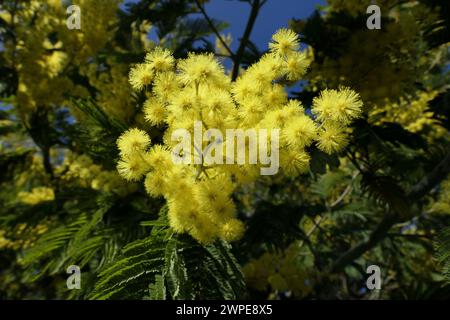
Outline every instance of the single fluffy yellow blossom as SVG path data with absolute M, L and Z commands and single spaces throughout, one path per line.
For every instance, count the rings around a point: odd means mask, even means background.
M 240 220 L 236 219 L 230 219 L 224 224 L 223 225 L 220 231 L 223 238 L 227 241 L 234 241 L 238 240 L 243 236 L 245 229 L 244 225 Z
M 204 83 L 219 84 L 225 81 L 224 80 L 225 76 L 223 72 L 223 68 L 217 61 L 212 53 L 208 54 L 200 54 L 196 55 L 190 52 L 187 59 L 182 60 L 178 63 L 178 67 L 180 72 L 178 76 L 183 84 L 188 85 L 192 83 L 197 84 Z
M 337 123 L 333 122 L 326 122 L 319 132 L 317 144 L 318 148 L 323 151 L 329 154 L 340 151 L 347 145 L 348 141 L 348 137 L 345 131 L 345 128 Z
M 126 156 L 122 156 L 121 160 L 118 161 L 117 167 L 119 174 L 124 178 L 129 181 L 136 181 L 140 180 L 143 176 L 149 169 L 149 164 L 143 160 L 142 156 L 138 153 L 137 153 Z
M 271 51 L 281 55 L 287 55 L 299 49 L 299 38 L 296 33 L 289 29 L 281 29 L 276 33 L 272 37 L 273 42 L 269 43 L 269 47 Z
M 151 97 L 146 100 L 146 101 L 143 108 L 145 120 L 149 122 L 153 125 L 158 125 L 163 124 L 167 116 L 167 110 L 163 104 L 157 99 L 155 97 Z
M 158 99 L 163 103 L 167 103 L 172 94 L 180 89 L 176 76 L 174 72 L 166 72 L 162 73 L 159 73 L 155 78 L 153 85 L 153 92 Z
M 156 171 L 152 171 L 148 173 L 147 172 L 145 179 L 145 188 L 149 195 L 156 197 L 162 196 L 167 186 L 167 182 L 161 174 L 160 172 Z
M 286 175 L 295 177 L 302 173 L 306 172 L 309 168 L 310 157 L 309 154 L 304 151 L 298 151 L 287 149 L 289 150 L 281 150 L 280 153 L 281 166 L 283 169 Z
M 285 70 L 287 74 L 287 79 L 292 81 L 296 81 L 300 80 L 303 75 L 305 74 L 310 62 L 308 59 L 306 54 L 302 52 L 294 52 L 287 57 L 286 63 Z
M 175 60 L 168 49 L 162 48 L 157 46 L 154 50 L 148 53 L 145 58 L 145 61 L 151 70 L 158 72 L 163 72 L 172 70 L 174 66 Z
M 136 128 L 132 128 L 123 133 L 117 140 L 117 144 L 120 151 L 121 155 L 128 156 L 132 155 L 137 152 L 142 152 L 146 150 L 149 146 L 151 141 L 149 135 L 144 131 L 140 129 Z
M 343 124 L 349 124 L 353 119 L 357 118 L 361 115 L 363 103 L 360 99 L 360 96 L 354 91 L 348 88 L 343 88 L 339 90 L 323 90 L 319 97 L 314 98 L 313 102 L 312 111 L 317 117 L 318 121 L 323 121 L 330 120 L 342 123 Z
M 152 164 L 152 169 L 161 171 L 166 172 L 172 168 L 173 164 L 171 156 L 171 153 L 168 148 L 164 145 L 154 144 L 150 149 L 145 155 L 145 159 L 148 163 Z
M 137 91 L 141 91 L 144 87 L 148 86 L 152 81 L 154 76 L 154 72 L 153 71 L 149 65 L 144 63 L 145 64 L 138 64 L 134 66 L 131 70 L 129 74 L 129 81 L 133 89 Z
M 288 145 L 293 147 L 297 149 L 300 149 L 311 144 L 316 137 L 316 126 L 313 120 L 305 115 L 301 115 L 291 119 L 287 124 L 282 136 L 283 141 Z

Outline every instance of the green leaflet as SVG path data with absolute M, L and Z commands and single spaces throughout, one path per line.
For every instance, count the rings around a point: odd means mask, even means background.
M 165 206 L 160 213 L 160 217 L 156 222 L 150 236 L 133 242 L 124 247 L 121 256 L 98 274 L 98 279 L 93 292 L 88 298 L 93 299 L 135 298 L 139 299 L 147 297 L 151 299 L 190 299 L 201 298 L 236 299 L 245 295 L 245 284 L 239 265 L 230 251 L 231 246 L 221 241 L 203 247 L 189 236 L 173 234 L 167 225 Z
M 442 266 L 442 272 L 443 274 L 446 278 L 449 283 L 450 281 L 450 228 L 445 228 L 441 233 L 438 238 L 436 249 L 437 249 L 437 253 L 436 256 L 439 262 Z

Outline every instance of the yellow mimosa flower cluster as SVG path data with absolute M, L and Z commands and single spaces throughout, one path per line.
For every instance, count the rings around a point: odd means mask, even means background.
M 448 214 L 450 211 L 450 178 L 447 178 L 446 180 L 441 183 L 440 188 L 441 191 L 437 200 L 431 207 L 431 212 L 441 213 L 444 214 Z
M 26 249 L 34 246 L 39 237 L 40 236 L 48 231 L 49 225 L 45 223 L 41 223 L 34 226 L 30 226 L 25 223 L 20 223 L 12 230 L 7 231 L 0 229 L 0 249 L 5 248 L 15 250 Z
M 418 91 L 415 96 L 400 97 L 399 101 L 394 103 L 387 103 L 375 106 L 368 114 L 369 116 L 369 121 L 378 125 L 385 123 L 394 122 L 399 124 L 407 130 L 414 133 L 421 133 L 428 130 L 428 136 L 435 138 L 442 137 L 446 132 L 445 128 L 439 125 L 439 122 L 434 118 L 434 114 L 429 107 L 430 102 L 437 96 L 439 92 L 434 90 L 434 91 Z
M 54 197 L 54 192 L 52 188 L 42 187 L 36 187 L 31 190 L 31 192 L 28 192 L 22 191 L 18 193 L 18 197 L 20 200 L 22 202 L 29 205 L 34 205 L 47 201 L 53 201 L 55 196 Z
M 237 186 L 257 180 L 263 163 L 228 163 L 224 151 L 228 137 L 223 140 L 217 138 L 217 132 L 252 129 L 265 130 L 272 133 L 279 132 L 279 141 L 276 149 L 265 148 L 273 144 L 275 135 L 268 135 L 268 142 L 258 139 L 256 143 L 271 156 L 278 156 L 282 174 L 294 177 L 308 170 L 310 158 L 306 148 L 316 142 L 319 149 L 329 153 L 340 151 L 348 141 L 345 131 L 350 122 L 360 115 L 362 104 L 357 93 L 347 88 L 337 90 L 326 90 L 314 100 L 313 117 L 307 115 L 300 101 L 288 99 L 285 84 L 300 80 L 308 66 L 307 55 L 299 51 L 299 36 L 290 30 L 282 29 L 275 34 L 268 53 L 242 73 L 236 81 L 232 81 L 213 54 L 189 54 L 187 58 L 176 61 L 167 49 L 158 48 L 147 54 L 146 62 L 133 66 L 128 79 L 135 90 L 144 90 L 148 97 L 143 108 L 146 120 L 151 124 L 164 129 L 163 144 L 153 144 L 148 133 L 138 128 L 132 128 L 123 133 L 117 142 L 121 155 L 117 166 L 119 173 L 127 180 L 138 181 L 145 177 L 145 188 L 152 197 L 162 196 L 167 200 L 170 225 L 177 232 L 186 232 L 202 243 L 207 243 L 219 238 L 229 241 L 236 240 L 243 234 L 244 226 L 236 217 L 236 209 L 231 196 Z M 179 153 L 176 147 L 181 142 L 173 137 L 179 128 L 185 130 L 194 136 L 198 126 L 208 132 L 215 130 L 215 134 L 188 142 L 191 152 Z M 187 158 L 191 162 L 175 163 L 173 155 Z M 207 160 L 214 157 L 225 160 L 211 165 Z M 249 149 L 252 143 L 250 138 L 243 143 L 244 149 Z M 208 149 L 213 144 L 214 152 Z M 238 147 L 230 152 L 239 152 Z
M 86 89 L 71 79 L 70 75 L 75 65 L 86 69 L 90 63 L 89 58 L 98 53 L 114 37 L 114 26 L 117 22 L 116 10 L 120 0 L 75 0 L 70 3 L 79 6 L 81 14 L 81 30 L 71 30 L 67 28 L 66 21 L 68 17 L 65 4 L 58 0 L 47 0 L 43 1 L 32 0 L 28 1 L 18 1 L 15 7 L 6 4 L 0 10 L 0 15 L 14 32 L 14 40 L 7 38 L 2 42 L 5 53 L 4 65 L 16 69 L 18 81 L 18 88 L 15 103 L 24 117 L 29 111 L 41 108 L 48 108 L 68 104 L 67 95 L 85 97 L 89 94 Z
M 88 156 L 83 154 L 79 155 L 68 151 L 65 155 L 64 161 L 60 166 L 56 168 L 56 172 L 61 175 L 62 179 L 85 188 L 91 188 L 103 192 L 110 193 L 114 193 L 121 197 L 124 197 L 136 189 L 134 184 L 126 184 L 114 170 L 106 170 L 99 165 L 94 163 L 92 159 Z
M 295 298 L 300 298 L 308 295 L 313 289 L 313 282 L 316 276 L 312 268 L 299 259 L 300 246 L 298 242 L 294 242 L 290 246 L 280 253 L 275 253 L 267 252 L 256 259 L 250 260 L 243 268 L 243 270 L 248 286 L 257 290 L 264 292 L 269 289 L 273 292 L 291 292 Z

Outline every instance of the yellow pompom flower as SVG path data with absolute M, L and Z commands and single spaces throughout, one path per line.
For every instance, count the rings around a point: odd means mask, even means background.
M 136 64 L 131 70 L 129 74 L 129 83 L 131 84 L 132 88 L 136 90 L 136 91 L 140 91 L 145 87 L 149 85 L 152 81 L 154 76 L 154 72 L 148 64 Z
M 192 203 L 188 203 L 182 202 L 176 199 L 170 199 L 167 201 L 168 205 L 168 209 L 169 225 L 173 228 L 175 232 L 181 232 L 179 233 L 185 232 L 191 228 L 193 223 L 195 223 L 197 218 L 198 214 L 197 210 L 193 207 Z
M 330 120 L 342 123 L 343 124 L 349 124 L 353 119 L 358 118 L 361 114 L 363 104 L 358 93 L 348 88 L 343 88 L 339 90 L 323 90 L 319 97 L 314 98 L 313 102 L 312 111 L 317 117 L 318 121 L 323 121 Z
M 326 122 L 319 132 L 317 143 L 317 147 L 321 150 L 329 154 L 334 152 L 338 152 L 346 146 L 348 142 L 348 137 L 345 132 L 345 128 L 334 122 Z
M 269 111 L 266 114 L 263 120 L 260 122 L 259 127 L 264 128 L 283 128 L 295 118 L 304 116 L 304 110 L 300 102 L 296 100 L 290 100 L 287 104 L 278 109 Z
M 169 198 L 176 199 L 179 201 L 189 202 L 193 200 L 194 196 L 193 195 L 193 189 L 194 181 L 188 177 L 185 176 L 181 170 L 177 171 L 169 172 L 167 176 L 168 180 L 171 182 L 168 186 L 167 191 L 167 195 Z
M 120 151 L 120 154 L 124 156 L 129 156 L 137 152 L 142 152 L 146 150 L 150 144 L 151 141 L 149 135 L 144 131 L 140 129 L 136 128 L 132 128 L 123 133 L 117 140 L 117 145 Z
M 214 201 L 209 204 L 210 210 L 204 211 L 212 217 L 216 222 L 221 222 L 227 220 L 236 216 L 236 207 L 233 201 L 227 196 L 221 196 L 217 197 L 215 201 Z
M 223 68 L 217 61 L 212 53 L 208 54 L 200 54 L 196 55 L 190 52 L 187 59 L 182 60 L 178 63 L 179 75 L 181 82 L 187 85 L 193 83 L 205 83 L 218 84 L 222 82 L 224 77 Z
M 219 230 L 217 226 L 213 224 L 212 220 L 206 219 L 199 220 L 201 219 L 199 219 L 195 227 L 191 228 L 190 231 L 191 235 L 200 242 L 200 243 L 205 245 L 211 242 L 212 241 L 210 240 L 215 238 L 219 232 Z
M 271 108 L 276 108 L 280 107 L 287 102 L 287 94 L 283 86 L 278 84 L 274 84 L 265 90 L 263 96 L 263 100 L 268 107 Z
M 283 60 L 279 56 L 272 53 L 270 53 L 262 56 L 260 60 L 257 64 L 250 66 L 246 73 L 246 77 L 251 77 L 255 81 L 257 85 L 265 85 L 270 84 L 273 80 L 278 78 L 281 76 L 283 64 Z
M 168 200 L 169 216 L 171 225 L 176 231 L 180 232 L 187 231 L 198 240 L 203 243 L 209 242 L 214 238 L 217 227 L 212 220 L 198 209 L 198 203 L 190 199 L 185 200 L 177 198 Z
M 122 156 L 117 165 L 117 169 L 120 175 L 124 178 L 129 181 L 137 181 L 141 179 L 146 172 L 150 169 L 148 163 L 142 160 L 142 156 L 139 154 L 132 154 L 134 155 Z
M 144 155 L 145 161 L 153 166 L 153 170 L 157 170 L 165 172 L 171 170 L 174 165 L 171 157 L 171 153 L 166 146 L 157 144 L 152 146 L 148 152 Z
M 269 44 L 270 50 L 280 55 L 287 55 L 299 49 L 299 38 L 297 34 L 293 31 L 289 29 L 281 29 L 273 35 L 272 40 L 274 41 Z
M 245 229 L 244 225 L 240 220 L 236 219 L 231 219 L 229 220 L 223 224 L 220 231 L 223 239 L 229 242 L 238 240 L 243 236 Z
M 151 69 L 157 72 L 163 72 L 172 70 L 174 66 L 175 60 L 169 50 L 161 47 L 156 47 L 155 49 L 148 53 L 145 58 L 145 61 Z
M 196 183 L 193 191 L 195 197 L 197 201 L 209 209 L 211 209 L 210 204 L 217 202 L 225 202 L 233 190 L 233 186 L 231 182 L 227 179 L 208 179 Z M 222 200 L 218 201 L 220 197 Z
M 262 98 L 257 96 L 251 96 L 246 99 L 242 104 L 238 110 L 238 116 L 242 119 L 243 123 L 242 124 L 246 127 L 251 126 L 257 123 L 263 118 L 264 112 L 267 108 L 267 106 Z
M 280 159 L 281 165 L 286 175 L 290 176 L 295 177 L 302 173 L 306 172 L 309 168 L 310 157 L 309 154 L 304 151 L 299 152 L 290 150 L 280 150 Z
M 153 85 L 153 92 L 158 99 L 163 103 L 167 103 L 171 95 L 175 92 L 179 90 L 178 82 L 176 76 L 174 72 L 166 72 L 162 73 L 159 73 L 155 78 Z
M 163 176 L 162 176 L 160 172 L 154 171 L 150 171 L 152 172 L 147 173 L 144 182 L 145 188 L 148 194 L 154 197 L 158 197 L 163 195 L 167 183 Z
M 232 88 L 231 90 L 234 98 L 238 103 L 242 103 L 246 98 L 255 94 L 256 94 L 258 88 L 257 88 L 255 83 L 253 79 L 251 77 L 243 76 L 238 78 L 236 82 L 233 83 Z
M 285 69 L 287 75 L 287 79 L 291 81 L 296 81 L 300 80 L 303 75 L 305 74 L 310 62 L 307 58 L 306 54 L 302 52 L 295 52 L 293 53 L 287 57 Z
M 199 108 L 198 104 L 195 103 L 197 95 L 195 89 L 189 88 L 185 88 L 180 90 L 178 94 L 171 97 L 168 107 L 168 110 L 173 119 L 174 120 L 179 120 L 194 117 L 198 114 Z M 171 122 L 177 122 L 173 121 Z
M 316 137 L 316 126 L 313 120 L 306 115 L 302 115 L 291 119 L 287 124 L 282 133 L 282 138 L 285 143 L 289 146 L 299 149 L 310 145 Z
M 296 100 L 289 100 L 288 103 L 280 110 L 283 111 L 290 119 L 290 117 L 294 117 L 299 115 L 304 114 L 304 109 L 300 101 Z
M 167 111 L 165 107 L 159 100 L 154 97 L 149 97 L 144 104 L 143 108 L 144 114 L 144 118 L 153 125 L 158 125 L 163 124 L 167 116 Z
M 218 89 L 220 90 L 213 90 L 210 95 L 207 96 L 204 102 L 204 114 L 208 117 L 221 116 L 225 117 L 230 111 L 235 108 L 233 101 L 229 93 L 224 90 Z

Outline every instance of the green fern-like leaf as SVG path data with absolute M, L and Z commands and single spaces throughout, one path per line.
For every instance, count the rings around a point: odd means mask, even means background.
M 149 298 L 152 300 L 165 300 L 166 298 L 166 289 L 164 281 L 164 276 L 159 274 L 155 276 L 155 282 L 151 284 L 150 283 L 149 290 L 150 294 Z
M 183 243 L 179 243 L 176 239 L 176 237 L 170 239 L 166 247 L 165 260 L 165 268 L 164 272 L 167 283 L 168 288 L 173 299 L 192 299 L 193 297 L 184 260 L 182 253 L 183 249 Z
M 450 228 L 445 228 L 441 233 L 438 238 L 437 245 L 437 258 L 440 263 L 442 266 L 442 272 L 449 283 L 450 281 Z
M 93 292 L 88 298 L 93 299 L 104 299 L 125 298 L 140 299 L 144 298 L 157 299 L 167 298 L 174 299 L 191 299 L 200 298 L 233 299 L 242 298 L 245 293 L 245 285 L 243 275 L 237 262 L 231 252 L 231 246 L 224 242 L 218 242 L 205 246 L 201 245 L 188 235 L 175 235 L 168 226 L 167 215 L 167 210 L 165 206 L 160 213 L 160 218 L 153 223 L 149 222 L 141 223 L 147 226 L 152 225 L 152 231 L 149 237 L 132 242 L 124 248 L 120 257 L 100 272 Z

